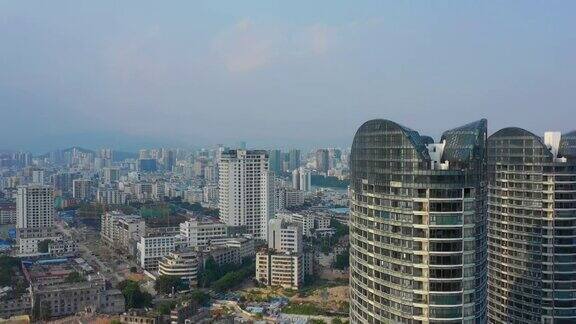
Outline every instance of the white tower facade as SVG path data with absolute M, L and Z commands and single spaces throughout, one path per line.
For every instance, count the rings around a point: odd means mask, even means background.
M 298 189 L 302 191 L 307 192 L 311 190 L 311 172 L 301 167 L 299 173 L 300 180 L 299 181 L 299 187 Z
M 302 167 L 299 168 L 292 171 L 292 188 L 296 190 L 300 190 L 306 192 L 310 191 L 311 189 L 311 172 Z
M 273 192 L 273 179 L 268 170 L 269 166 L 268 153 L 262 150 L 243 150 L 239 149 L 222 152 L 219 167 L 219 198 L 220 220 L 230 226 L 245 227 L 248 233 L 253 235 L 257 239 L 267 240 L 267 233 L 268 221 L 274 215 Z
M 284 253 L 303 253 L 303 240 L 302 227 L 296 223 L 292 223 L 280 218 L 274 218 L 269 221 L 268 240 L 268 248 L 277 252 Z
M 292 171 L 292 188 L 298 190 L 299 190 L 300 186 L 300 178 L 301 180 L 300 174 L 300 170 L 299 168 Z
M 54 211 L 53 190 L 51 186 L 35 185 L 22 186 L 18 187 L 17 198 L 17 228 L 41 228 L 54 226 Z

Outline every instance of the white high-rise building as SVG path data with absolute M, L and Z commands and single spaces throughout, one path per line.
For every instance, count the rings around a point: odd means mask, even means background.
M 134 242 L 140 241 L 141 236 L 145 235 L 146 230 L 145 221 L 138 215 L 126 215 L 117 211 L 111 211 L 103 214 L 101 218 L 101 233 L 100 233 L 102 241 L 111 246 L 129 252 L 132 250 L 131 246 L 133 241 Z
M 299 174 L 300 178 L 299 185 L 299 190 L 306 192 L 310 191 L 311 189 L 311 172 L 301 167 L 300 170 Z
M 98 187 L 96 195 L 96 200 L 98 203 L 110 205 L 118 205 L 125 204 L 126 202 L 127 195 L 123 192 L 117 189 L 108 187 Z
M 273 178 L 268 170 L 268 153 L 264 151 L 231 150 L 222 153 L 219 165 L 219 199 L 220 219 L 229 226 L 241 226 L 246 228 L 248 233 L 253 235 L 257 239 L 266 240 L 268 222 L 274 214 L 273 194 Z
M 103 168 L 103 175 L 104 183 L 109 184 L 113 182 L 119 181 L 120 177 L 120 171 L 118 168 L 112 167 L 105 167 L 107 168 Z
M 38 254 L 40 252 L 44 253 L 49 252 L 39 250 L 39 243 L 46 240 L 52 240 L 56 239 L 56 234 L 54 230 L 54 212 L 53 191 L 52 187 L 43 185 L 31 184 L 32 185 L 18 187 L 16 203 L 16 213 L 17 217 L 16 222 L 16 239 L 18 247 L 18 256 L 30 256 Z
M 54 224 L 54 210 L 53 191 L 52 187 L 48 186 L 34 184 L 32 185 L 18 187 L 17 197 L 16 201 L 17 203 L 17 228 L 35 228 L 52 227 Z
M 73 182 L 73 198 L 81 200 L 90 200 L 92 197 L 92 184 L 91 180 L 87 179 L 74 179 Z
M 300 186 L 300 169 L 296 169 L 292 171 L 292 188 L 298 190 L 299 190 Z
M 292 187 L 293 189 L 302 191 L 307 192 L 311 190 L 311 172 L 302 167 L 299 168 L 292 171 Z
M 44 170 L 36 170 L 32 171 L 32 183 L 37 184 L 43 185 L 45 182 L 45 174 Z

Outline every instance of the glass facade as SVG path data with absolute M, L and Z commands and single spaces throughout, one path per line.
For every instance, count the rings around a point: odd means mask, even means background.
M 563 135 L 558 145 L 557 156 L 552 155 L 554 150 L 539 137 L 525 130 L 517 128 L 506 128 L 495 133 L 488 139 L 489 221 L 488 231 L 489 249 L 489 281 L 488 314 L 490 323 L 576 323 L 576 131 Z
M 356 133 L 352 147 L 351 160 L 350 265 L 351 298 L 350 305 L 351 323 L 486 323 L 487 252 L 486 225 L 486 147 L 487 127 L 485 119 L 445 132 L 439 143 L 410 129 L 386 120 L 371 120 L 362 125 Z

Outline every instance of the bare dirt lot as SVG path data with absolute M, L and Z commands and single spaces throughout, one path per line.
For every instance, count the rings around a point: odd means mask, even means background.
M 347 311 L 350 295 L 348 286 L 337 286 L 335 287 L 318 289 L 306 297 L 301 297 L 297 295 L 290 298 L 291 303 L 300 303 L 313 304 L 323 309 L 335 312 L 343 311 L 343 310 Z

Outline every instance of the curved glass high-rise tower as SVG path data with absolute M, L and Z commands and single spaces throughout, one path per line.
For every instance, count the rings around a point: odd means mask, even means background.
M 361 126 L 354 137 L 351 156 L 352 184 L 350 240 L 351 323 L 486 323 L 486 318 L 486 154 L 487 122 L 482 120 L 445 132 L 438 144 L 426 136 L 388 120 L 371 120 Z
M 505 128 L 492 135 L 488 140 L 489 218 L 488 236 L 489 240 L 489 301 L 488 313 L 490 323 L 576 323 L 576 132 L 564 134 L 549 132 L 542 138 L 520 128 Z

